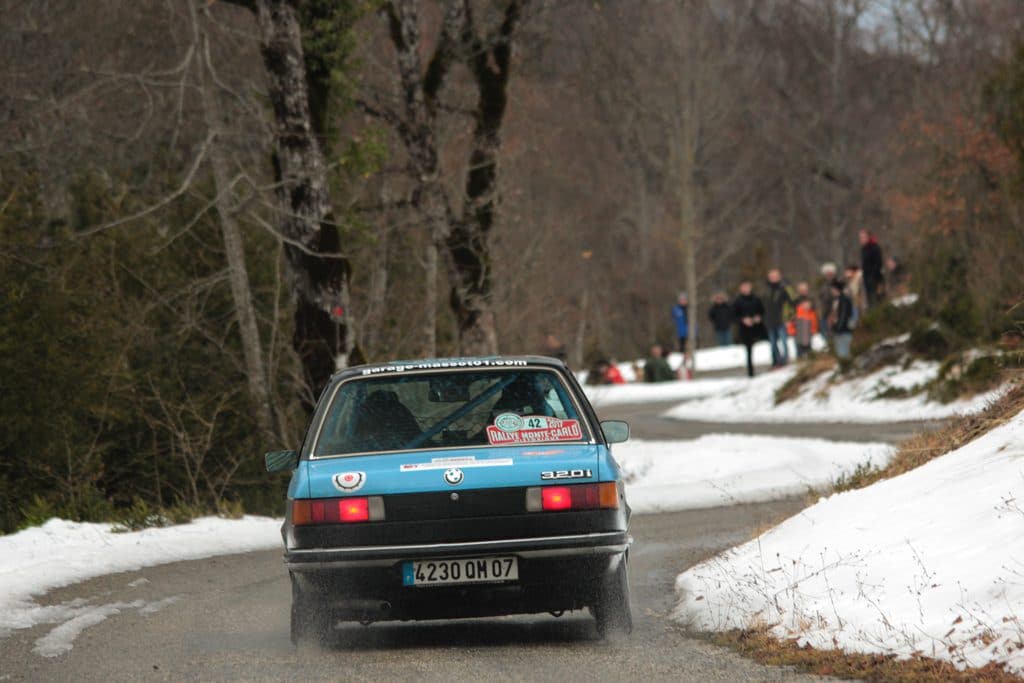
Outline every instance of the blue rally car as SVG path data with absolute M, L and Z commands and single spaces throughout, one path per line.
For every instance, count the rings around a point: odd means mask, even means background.
M 609 446 L 629 438 L 626 422 L 599 421 L 574 377 L 558 359 L 528 356 L 402 362 L 354 367 L 337 373 L 321 396 L 300 450 L 267 453 L 268 471 L 292 471 L 283 536 L 292 589 L 291 635 L 293 642 L 325 640 L 338 622 L 474 617 L 590 609 L 601 635 L 632 630 L 627 572 L 630 516 L 618 467 Z

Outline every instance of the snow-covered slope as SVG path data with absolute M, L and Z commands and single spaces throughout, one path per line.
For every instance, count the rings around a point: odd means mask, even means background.
M 712 434 L 690 441 L 654 441 L 632 440 L 614 447 L 614 456 L 623 469 L 629 503 L 634 511 L 642 513 L 701 508 L 778 499 L 825 487 L 840 476 L 867 462 L 875 466 L 885 466 L 893 452 L 892 447 L 882 444 L 834 442 L 818 439 L 746 435 Z
M 826 372 L 804 385 L 796 397 L 775 406 L 775 394 L 798 370 L 793 366 L 760 375 L 744 383 L 725 388 L 720 392 L 682 404 L 664 413 L 664 417 L 687 420 L 719 422 L 816 422 L 872 423 L 944 419 L 952 416 L 978 412 L 1001 394 L 1002 390 L 947 404 L 928 400 L 927 395 L 919 394 L 906 398 L 879 398 L 888 389 L 911 389 L 935 378 L 939 370 L 939 363 L 915 361 L 908 367 L 888 366 L 867 376 L 831 383 L 833 373 Z
M 734 344 L 729 346 L 704 348 L 696 350 L 695 366 L 698 372 L 716 372 L 746 368 L 746 353 L 744 345 Z M 643 379 L 638 371 L 642 371 L 644 360 L 638 359 L 631 362 L 620 362 L 616 364 L 624 379 L 631 383 Z M 770 366 L 772 359 L 770 346 L 767 341 L 760 341 L 753 345 L 753 360 L 756 366 Z M 667 357 L 670 366 L 675 369 L 682 365 L 682 353 L 674 352 Z M 818 352 L 827 349 L 827 342 L 819 335 L 812 340 L 812 348 Z M 789 357 L 793 360 L 796 356 L 795 341 L 791 337 L 788 341 Z M 581 382 L 585 381 L 587 373 L 583 372 L 578 374 Z
M 906 474 L 862 489 L 829 497 L 754 540 L 688 570 L 676 579 L 680 600 L 674 617 L 702 629 L 715 630 L 771 625 L 774 635 L 795 637 L 816 647 L 908 655 L 916 653 L 952 661 L 959 666 L 980 666 L 994 660 L 1024 674 L 1024 418 L 1023 414 L 971 443 Z
M 652 383 L 641 382 L 612 385 L 584 386 L 584 390 L 589 400 L 598 409 L 614 405 L 677 401 L 688 401 L 736 391 L 747 385 L 747 380 L 734 378 L 710 378 L 692 380 Z

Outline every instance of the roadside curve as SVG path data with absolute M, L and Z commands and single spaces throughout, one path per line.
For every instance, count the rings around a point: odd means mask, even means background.
M 557 618 L 548 615 L 461 621 L 343 625 L 330 647 L 293 649 L 288 640 L 289 586 L 279 551 L 258 552 L 162 565 L 135 572 L 110 575 L 56 590 L 39 599 L 41 607 L 55 614 L 52 622 L 0 636 L 0 681 L 95 681 L 128 680 L 177 681 L 435 680 L 692 681 L 760 681 L 821 680 L 784 669 L 764 667 L 687 634 L 666 618 L 674 602 L 673 583 L 677 573 L 720 551 L 751 538 L 757 531 L 802 509 L 803 499 L 636 516 L 631 529 L 636 540 L 630 563 L 635 629 L 630 638 L 599 641 L 589 614 L 580 611 Z M 709 433 L 736 431 L 739 426 L 659 420 L 654 405 L 599 408 L 602 417 L 631 420 L 637 438 L 687 438 Z M 777 425 L 786 435 L 830 436 L 836 425 Z M 96 607 L 65 621 L 60 615 L 82 605 Z

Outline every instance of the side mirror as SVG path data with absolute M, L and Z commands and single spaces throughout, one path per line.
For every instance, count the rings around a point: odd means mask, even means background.
M 298 460 L 298 454 L 293 450 L 276 451 L 265 453 L 265 466 L 267 471 L 272 473 L 293 470 L 297 466 Z
M 627 441 L 629 437 L 629 426 L 627 422 L 615 420 L 605 420 L 600 423 L 601 427 L 606 439 L 609 444 L 620 443 Z

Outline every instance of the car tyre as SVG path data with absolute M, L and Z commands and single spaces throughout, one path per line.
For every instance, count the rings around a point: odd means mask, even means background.
M 310 594 L 303 592 L 294 576 L 290 574 L 292 589 L 292 603 L 290 617 L 290 638 L 293 645 L 297 647 L 304 644 L 310 644 L 320 646 L 325 645 L 330 636 L 332 623 L 330 617 L 329 611 L 324 608 L 323 601 L 317 600 Z
M 601 638 L 619 635 L 626 635 L 632 632 L 632 619 L 628 578 L 627 556 L 623 554 L 614 573 L 604 581 L 596 604 L 592 606 L 591 610 L 595 620 L 598 633 Z

